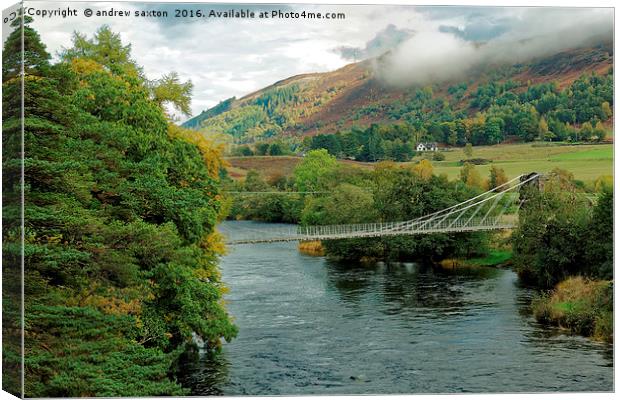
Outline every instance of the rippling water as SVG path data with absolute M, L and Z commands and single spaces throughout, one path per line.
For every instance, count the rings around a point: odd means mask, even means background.
M 226 296 L 228 309 L 239 328 L 239 335 L 217 356 L 205 356 L 184 364 L 183 382 L 196 395 L 220 394 L 231 395 L 355 394 L 480 392 L 608 391 L 613 389 L 613 347 L 539 326 L 527 312 L 531 291 L 519 287 L 516 275 L 512 271 L 487 268 L 462 271 L 444 271 L 413 264 L 380 264 L 374 265 L 342 264 L 298 253 L 295 242 L 236 246 L 221 261 L 223 279 L 232 291 Z M 227 222 L 227 229 L 260 228 L 263 224 L 248 222 Z

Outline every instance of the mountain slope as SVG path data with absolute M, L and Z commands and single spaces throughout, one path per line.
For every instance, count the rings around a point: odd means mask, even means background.
M 441 114 L 448 107 L 451 113 L 456 113 L 462 116 L 472 116 L 485 107 L 472 105 L 479 94 L 479 88 L 489 84 L 508 83 L 509 90 L 517 94 L 525 91 L 532 85 L 553 82 L 558 91 L 567 87 L 584 74 L 605 75 L 613 65 L 612 44 L 608 43 L 594 47 L 574 49 L 532 61 L 528 63 L 508 66 L 488 66 L 484 70 L 471 73 L 467 79 L 457 79 L 451 82 L 404 88 L 388 86 L 374 76 L 375 59 L 348 65 L 333 72 L 297 75 L 277 82 L 272 85 L 238 99 L 229 99 L 191 119 L 183 125 L 189 128 L 203 130 L 209 133 L 229 134 L 235 137 L 237 142 L 251 142 L 281 136 L 304 136 L 335 132 L 355 126 L 366 127 L 374 123 L 406 122 L 415 126 L 421 115 L 428 113 Z M 414 104 L 417 100 L 424 101 L 422 105 Z

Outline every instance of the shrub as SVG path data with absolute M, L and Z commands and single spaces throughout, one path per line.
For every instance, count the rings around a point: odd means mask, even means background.
M 532 304 L 534 315 L 538 321 L 555 325 L 568 329 L 575 333 L 592 336 L 599 340 L 612 341 L 613 337 L 613 281 L 595 280 L 588 280 L 580 276 L 568 278 L 557 285 L 553 291 L 534 300 Z
M 484 165 L 488 164 L 492 162 L 492 160 L 480 158 L 475 158 L 471 159 L 465 160 L 460 160 L 460 165 L 464 165 L 467 163 L 477 165 Z
M 444 154 L 439 152 L 435 152 L 432 157 L 432 160 L 435 161 L 444 161 L 446 157 L 445 156 Z

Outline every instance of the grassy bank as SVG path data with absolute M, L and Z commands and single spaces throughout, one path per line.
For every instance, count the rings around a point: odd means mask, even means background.
M 509 262 L 512 257 L 512 251 L 506 250 L 494 250 L 489 253 L 486 257 L 476 258 L 467 260 L 469 264 L 479 266 L 496 266 L 505 264 Z
M 558 326 L 576 333 L 592 337 L 596 339 L 611 342 L 613 338 L 613 282 L 602 280 L 588 280 L 581 277 L 571 277 L 559 283 L 551 293 L 542 296 L 535 300 L 532 305 L 534 315 L 538 321 Z
M 487 256 L 468 259 L 450 259 L 444 260 L 439 264 L 445 268 L 472 267 L 490 267 L 504 265 L 510 262 L 513 253 L 509 250 L 491 250 Z

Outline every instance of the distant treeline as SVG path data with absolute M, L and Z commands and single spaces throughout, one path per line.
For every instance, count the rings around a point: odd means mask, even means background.
M 524 85 L 513 80 L 488 82 L 467 93 L 468 87 L 466 82 L 449 87 L 445 96 L 436 96 L 431 86 L 418 89 L 408 99 L 389 104 L 379 104 L 365 107 L 358 111 L 359 116 L 387 115 L 389 119 L 406 123 L 413 132 L 416 140 L 441 142 L 451 145 L 463 145 L 468 142 L 475 145 L 496 144 L 513 135 L 525 141 L 537 140 L 603 140 L 606 128 L 600 123 L 609 120 L 612 115 L 613 97 L 613 73 L 611 69 L 605 75 L 582 75 L 569 86 L 560 91 L 556 82 Z

